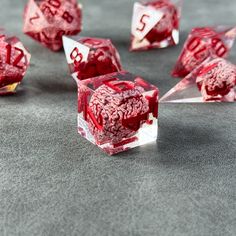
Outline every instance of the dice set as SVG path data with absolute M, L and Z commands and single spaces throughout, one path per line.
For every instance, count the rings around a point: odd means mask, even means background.
M 159 92 L 157 87 L 147 82 L 142 78 L 123 70 L 119 54 L 110 39 L 84 37 L 80 37 L 82 13 L 81 6 L 76 0 L 29 0 L 24 12 L 24 23 L 23 32 L 53 51 L 59 51 L 63 46 L 71 75 L 77 83 L 78 91 L 78 133 L 110 155 L 115 154 L 139 146 L 156 141 L 158 134 L 158 114 Z M 236 38 L 236 27 L 217 26 L 211 27 L 194 28 L 188 36 L 181 53 L 172 72 L 173 77 L 183 78 L 179 83 L 161 98 L 159 102 L 236 102 L 236 66 L 226 60 Z M 179 27 L 181 14 L 182 0 L 149 0 L 134 4 L 131 33 L 131 51 L 144 50 L 155 48 L 164 48 L 170 46 L 177 45 L 179 41 Z M 18 85 L 22 80 L 29 66 L 31 56 L 17 37 L 10 37 L 0 30 L 0 95 L 14 93 Z
M 0 30 L 0 95 L 10 94 L 15 92 L 18 85 L 19 85 L 23 78 L 27 70 L 30 63 L 30 60 L 31 56 L 29 53 L 18 38 L 13 36 L 9 36 L 2 30 Z
M 124 71 L 121 71 L 79 81 L 78 86 L 78 132 L 88 140 L 99 147 L 108 154 L 111 155 L 139 146 L 140 146 L 157 140 L 158 122 L 158 95 L 159 93 L 157 87 L 146 82 L 140 77 Z
M 181 102 L 188 102 L 193 103 L 202 102 L 232 102 L 236 101 L 236 65 L 234 65 L 228 61 L 222 58 L 214 56 L 209 57 L 199 66 L 189 74 L 174 87 L 161 98 L 160 102 L 172 102 L 176 103 Z
M 25 8 L 24 15 L 24 23 L 23 32 L 31 37 L 35 40 L 39 42 L 46 47 L 54 51 L 59 51 L 62 47 L 62 35 L 74 35 L 78 34 L 81 30 L 81 17 L 82 19 L 81 5 L 77 3 L 77 0 L 30 0 Z
M 140 3 L 135 3 L 134 5 L 132 22 L 131 35 L 131 44 L 130 49 L 131 51 L 140 50 L 147 50 L 153 48 L 164 48 L 170 46 L 179 44 L 179 25 L 180 21 L 181 13 L 182 0 L 175 1 L 173 0 L 151 0 Z
M 208 56 L 212 55 L 216 55 L 217 57 L 221 57 L 226 58 L 229 54 L 229 52 L 232 47 L 236 37 L 236 27 L 219 26 L 215 27 L 210 27 L 194 28 L 189 35 L 185 43 L 182 51 L 178 59 L 172 74 L 175 77 L 184 77 L 191 72 L 195 68 L 203 62 Z

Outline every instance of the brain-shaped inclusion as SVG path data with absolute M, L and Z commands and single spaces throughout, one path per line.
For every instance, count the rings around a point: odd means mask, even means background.
M 92 117 L 96 119 L 96 122 L 89 116 L 88 120 L 91 133 L 93 134 L 97 142 L 97 143 L 101 144 L 109 142 L 114 144 L 120 142 L 124 138 L 128 138 L 134 135 L 138 130 L 143 123 L 148 119 L 149 107 L 147 99 L 142 95 L 144 89 L 139 86 L 135 86 L 133 82 L 127 81 L 113 81 L 99 87 L 93 94 L 89 103 L 89 110 L 92 115 Z

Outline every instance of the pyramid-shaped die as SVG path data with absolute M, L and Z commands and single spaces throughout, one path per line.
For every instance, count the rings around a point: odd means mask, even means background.
M 236 66 L 224 59 L 219 57 L 214 56 L 210 56 L 201 64 L 194 70 L 190 73 L 183 79 L 173 88 L 162 97 L 160 101 L 163 102 L 172 102 L 177 103 L 188 102 L 192 103 L 193 102 L 232 102 L 236 101 Z
M 17 37 L 11 36 L 6 35 L 4 31 L 0 31 L 0 95 L 7 94 L 15 92 L 16 89 L 18 85 L 22 80 L 25 74 L 30 63 L 30 60 L 31 56 Z
M 109 39 L 94 38 L 74 36 L 72 37 L 63 36 L 63 43 L 66 56 L 70 71 L 73 77 L 76 81 L 94 77 L 107 74 L 114 72 L 120 71 L 122 69 L 121 66 L 120 57 L 118 52 L 112 43 Z
M 81 30 L 81 22 L 82 14 L 81 5 L 77 3 L 77 0 L 29 0 L 29 1 L 25 8 L 24 15 L 24 23 L 23 32 L 53 51 L 59 51 L 62 47 L 62 35 L 74 35 L 78 34 Z
M 158 89 L 154 86 L 148 83 L 138 76 L 133 75 L 123 71 L 79 81 L 78 92 L 78 132 L 88 140 L 99 147 L 108 154 L 111 155 L 139 146 L 140 146 L 157 140 L 158 126 Z
M 182 51 L 178 59 L 172 74 L 175 77 L 184 77 L 191 72 L 194 68 L 202 63 L 210 54 L 225 58 L 228 56 L 229 52 L 232 47 L 236 37 L 236 27 L 216 26 L 218 27 L 210 27 L 194 28 L 189 35 L 185 43 Z
M 174 45 L 178 44 L 179 40 L 179 25 L 180 21 L 181 13 L 182 0 L 152 0 L 139 3 L 135 3 L 134 6 L 132 23 L 131 34 L 131 45 L 130 50 L 147 50 L 153 48 L 163 48 Z

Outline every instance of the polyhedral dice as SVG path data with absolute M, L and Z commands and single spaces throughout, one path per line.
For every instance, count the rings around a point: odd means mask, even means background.
M 111 155 L 142 145 L 155 141 L 157 140 L 158 126 L 158 97 L 159 93 L 157 87 L 148 83 L 138 76 L 133 75 L 127 72 L 122 71 L 80 81 L 78 85 L 78 132 L 84 137 L 110 155 Z
M 232 102 L 236 101 L 236 66 L 225 60 L 225 59 L 214 56 L 215 57 L 210 56 L 199 66 L 189 74 L 173 88 L 165 95 L 161 99 L 162 102 Z
M 217 27 L 212 27 L 194 28 L 189 35 L 187 40 L 179 57 L 172 74 L 175 77 L 184 77 L 188 74 L 195 68 L 203 62 L 210 54 L 225 58 L 227 57 L 231 48 L 232 47 L 236 37 L 236 27 L 232 28 L 223 26 L 219 26 Z
M 120 57 L 118 52 L 109 39 L 105 39 L 84 37 L 80 37 L 76 36 L 72 37 L 68 37 L 64 36 L 63 39 L 63 43 L 66 56 L 70 71 L 73 77 L 76 81 L 94 77 L 120 71 L 121 69 Z
M 17 37 L 8 36 L 2 31 L 0 31 L 0 95 L 8 94 L 11 93 L 15 92 L 16 89 L 18 85 L 22 80 L 25 74 L 30 63 L 30 60 L 31 56 Z
M 163 48 L 174 45 L 177 45 L 179 41 L 179 27 L 181 12 L 182 0 L 152 0 L 141 3 L 135 3 L 134 6 L 132 23 L 131 34 L 131 45 L 130 50 L 147 50 L 153 48 Z
M 30 0 L 28 4 L 25 9 L 24 16 L 24 23 L 23 32 L 53 51 L 59 51 L 62 47 L 62 35 L 74 35 L 78 34 L 81 30 L 81 20 L 82 16 L 81 9 L 81 5 L 78 5 L 77 0 Z

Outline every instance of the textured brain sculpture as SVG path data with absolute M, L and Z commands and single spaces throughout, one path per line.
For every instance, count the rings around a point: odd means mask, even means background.
M 88 119 L 90 131 L 94 136 L 97 142 L 101 144 L 107 142 L 116 143 L 121 142 L 123 138 L 128 138 L 135 134 L 140 127 L 148 118 L 149 107 L 148 102 L 142 94 L 144 88 L 137 86 L 135 86 L 133 82 L 127 81 L 113 81 L 105 84 L 99 87 L 92 96 L 89 105 L 89 112 L 90 114 Z
M 217 58 L 210 62 L 205 65 L 204 66 L 202 70 L 200 71 L 196 81 L 202 93 L 204 100 L 206 101 L 219 99 L 220 100 L 224 99 L 224 97 L 228 100 L 233 101 L 235 100 L 236 72 L 236 66 L 235 66 L 223 59 L 221 59 Z

